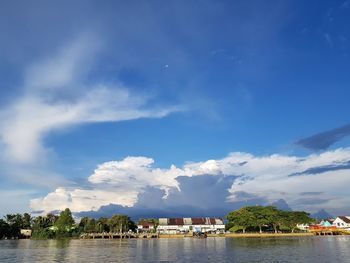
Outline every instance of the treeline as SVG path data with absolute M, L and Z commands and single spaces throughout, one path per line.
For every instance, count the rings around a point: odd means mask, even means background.
M 247 231 L 254 232 L 259 231 L 261 234 L 263 231 L 272 231 L 276 233 L 280 231 L 287 232 L 294 232 L 297 228 L 297 224 L 307 224 L 312 223 L 315 219 L 310 218 L 308 213 L 301 211 L 288 211 L 280 210 L 273 206 L 250 206 L 248 207 L 244 207 L 238 210 L 229 213 L 226 217 L 228 221 L 226 228 L 232 232 L 237 232 L 241 231 L 244 233 Z
M 48 214 L 45 216 L 32 217 L 29 213 L 19 214 L 9 214 L 4 217 L 4 219 L 0 219 L 0 239 L 5 239 L 3 238 L 12 239 L 21 238 L 21 229 L 28 229 L 32 230 L 32 238 L 45 239 L 55 238 L 76 237 L 83 233 L 101 232 L 126 232 L 130 230 L 135 231 L 136 227 L 135 223 L 126 215 L 114 215 L 110 218 L 102 218 L 96 219 L 84 217 L 77 223 L 74 219 L 70 210 L 68 208 L 61 212 L 59 216 L 52 214 Z
M 32 218 L 30 214 L 26 213 L 22 214 L 8 214 L 3 218 L 5 219 L 0 219 L 0 239 L 7 238 L 16 238 L 20 237 L 20 230 L 23 229 L 27 229 L 31 227 L 32 222 Z
M 114 215 L 110 218 L 106 218 L 102 217 L 98 219 L 89 218 L 87 217 L 83 217 L 78 225 L 79 232 L 82 233 L 92 233 L 115 232 L 122 232 L 135 231 L 137 227 L 135 223 L 126 215 Z

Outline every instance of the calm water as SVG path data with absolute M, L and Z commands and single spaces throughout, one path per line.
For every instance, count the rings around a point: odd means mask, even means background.
M 189 238 L 181 239 L 142 239 L 120 240 L 49 240 L 45 241 L 37 240 L 0 240 L 0 262 L 108 262 L 350 262 L 350 236 L 331 236 L 327 237 L 263 238 L 249 238 L 245 239 L 221 238 L 193 239 Z

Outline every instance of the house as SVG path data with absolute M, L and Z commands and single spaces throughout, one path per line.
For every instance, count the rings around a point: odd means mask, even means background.
M 30 238 L 32 234 L 32 230 L 30 229 L 20 229 L 20 235 L 24 238 Z
M 318 225 L 326 227 L 330 227 L 333 226 L 334 219 L 328 219 L 326 220 L 321 220 Z
M 150 222 L 143 221 L 139 221 L 137 225 L 137 233 L 148 233 L 153 232 L 155 228 L 155 224 Z
M 335 227 L 340 228 L 347 230 L 349 230 L 350 232 L 350 216 L 338 216 L 333 222 L 333 226 L 337 226 Z
M 310 227 L 310 225 L 308 224 L 297 224 L 297 228 L 304 231 L 308 231 Z
M 203 218 L 160 218 L 158 227 L 157 232 L 161 234 L 174 234 L 187 233 L 191 231 L 195 232 L 218 233 L 223 233 L 225 230 L 225 225 L 222 219 L 218 218 L 212 218 L 207 217 Z

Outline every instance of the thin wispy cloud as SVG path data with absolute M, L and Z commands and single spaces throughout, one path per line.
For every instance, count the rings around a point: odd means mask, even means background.
M 330 130 L 318 133 L 313 135 L 309 137 L 303 138 L 297 141 L 296 144 L 305 148 L 316 151 L 319 150 L 324 150 L 328 148 L 335 143 L 350 135 L 350 124 L 346 124 L 346 125 Z
M 79 38 L 66 46 L 56 54 L 35 63 L 26 71 L 23 92 L 11 104 L 1 111 L 0 118 L 0 136 L 6 154 L 9 159 L 24 163 L 29 163 L 42 158 L 49 153 L 42 140 L 51 132 L 60 129 L 64 129 L 84 123 L 113 122 L 143 118 L 159 118 L 180 110 L 179 106 L 160 107 L 147 105 L 148 97 L 141 94 L 132 94 L 126 87 L 119 83 L 107 84 L 98 82 L 85 84 L 84 74 L 88 73 L 89 68 L 88 63 L 92 63 L 93 58 L 98 49 L 95 45 L 88 44 L 95 40 L 91 36 Z
M 174 112 L 182 111 L 185 107 L 174 105 L 167 106 L 148 103 L 154 97 L 146 93 L 134 92 L 117 80 L 113 82 L 96 81 L 89 81 L 89 72 L 93 68 L 97 55 L 104 47 L 102 42 L 95 34 L 82 34 L 76 38 L 68 42 L 59 49 L 29 64 L 23 74 L 23 83 L 18 95 L 0 109 L 0 163 L 2 167 L 0 176 L 21 185 L 33 186 L 37 189 L 51 189 L 61 185 L 68 185 L 73 181 L 69 175 L 63 175 L 56 171 L 56 155 L 55 148 L 45 143 L 52 133 L 63 132 L 69 132 L 73 128 L 83 124 L 92 123 L 115 122 L 145 118 L 162 118 Z

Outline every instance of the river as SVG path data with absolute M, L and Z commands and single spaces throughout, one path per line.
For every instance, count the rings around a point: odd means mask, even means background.
M 314 236 L 310 237 L 289 237 L 267 238 L 218 238 L 196 239 L 192 238 L 174 239 L 147 239 L 107 240 L 0 240 L 0 262 L 85 262 L 200 262 L 315 262 L 350 262 L 350 236 Z

